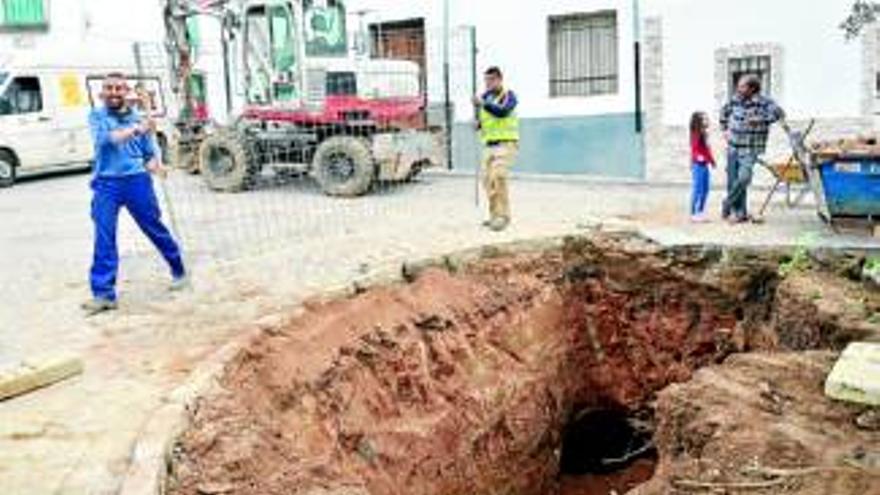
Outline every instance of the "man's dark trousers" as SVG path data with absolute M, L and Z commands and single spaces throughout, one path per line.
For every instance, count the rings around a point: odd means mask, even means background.
M 95 241 L 94 256 L 90 274 L 91 289 L 95 298 L 112 301 L 116 300 L 115 286 L 118 268 L 117 227 L 120 207 L 125 207 L 140 228 L 156 247 L 171 268 L 172 277 L 176 279 L 184 276 L 185 272 L 179 247 L 161 220 L 160 208 L 153 188 L 151 176 L 147 173 L 138 174 L 116 177 L 96 177 L 91 183 L 93 194 L 91 213 L 95 228 Z

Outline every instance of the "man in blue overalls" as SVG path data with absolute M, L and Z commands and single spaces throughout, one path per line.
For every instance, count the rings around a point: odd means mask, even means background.
M 140 228 L 158 249 L 170 267 L 172 279 L 171 290 L 178 290 L 187 286 L 187 277 L 179 247 L 160 218 L 160 210 L 152 183 L 151 173 L 164 176 L 166 172 L 156 151 L 151 134 L 155 129 L 151 120 L 142 121 L 140 115 L 128 106 L 127 99 L 129 88 L 125 77 L 120 74 L 110 74 L 104 79 L 101 96 L 105 106 L 93 110 L 88 118 L 95 149 L 94 177 L 91 183 L 93 194 L 91 213 L 95 228 L 95 243 L 93 261 L 90 273 L 90 282 L 93 299 L 82 306 L 91 315 L 117 308 L 117 297 L 115 287 L 118 269 L 117 228 L 119 209 L 125 207 Z

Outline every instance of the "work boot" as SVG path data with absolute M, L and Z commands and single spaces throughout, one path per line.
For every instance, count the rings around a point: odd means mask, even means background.
M 500 232 L 506 229 L 511 221 L 505 217 L 496 217 L 490 221 L 489 228 L 496 232 Z
M 117 302 L 101 298 L 95 298 L 82 304 L 81 307 L 87 314 L 87 316 L 93 316 L 105 312 L 115 310 L 118 308 Z
M 731 208 L 727 200 L 724 200 L 723 204 L 722 205 L 722 220 L 728 220 L 731 215 Z
M 190 286 L 190 279 L 188 275 L 185 275 L 181 277 L 174 278 L 169 286 L 169 291 L 174 292 L 179 292 L 188 289 Z

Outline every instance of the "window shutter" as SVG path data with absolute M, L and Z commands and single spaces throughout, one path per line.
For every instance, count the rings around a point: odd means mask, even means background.
M 577 14 L 550 18 L 549 35 L 550 97 L 562 97 L 573 96 L 579 97 L 618 93 L 618 44 L 616 12 L 600 12 L 591 14 Z
M 0 0 L 2 3 L 2 26 L 19 27 L 44 26 L 48 23 L 45 14 L 46 9 L 44 0 Z

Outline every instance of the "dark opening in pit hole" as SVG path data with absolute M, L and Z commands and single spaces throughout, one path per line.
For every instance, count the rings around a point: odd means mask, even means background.
M 560 460 L 560 495 L 587 495 L 615 493 L 625 493 L 650 479 L 653 475 L 657 460 L 657 452 L 652 440 L 653 432 L 653 416 L 650 410 L 641 410 L 634 413 L 612 409 L 592 409 L 583 409 L 570 420 L 563 432 Z

